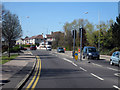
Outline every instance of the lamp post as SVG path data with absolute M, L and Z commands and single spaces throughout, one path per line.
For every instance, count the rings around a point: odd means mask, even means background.
M 100 30 L 99 30 L 99 35 L 98 46 L 98 50 L 100 53 Z M 100 24 L 100 16 L 98 11 L 98 18 L 99 28 L 100 29 L 101 29 Z
M 82 62 L 82 40 L 83 34 L 82 36 L 83 31 L 83 24 L 82 22 L 82 27 L 80 29 L 79 27 L 80 37 L 80 59 Z M 88 14 L 88 12 L 83 13 L 86 14 Z

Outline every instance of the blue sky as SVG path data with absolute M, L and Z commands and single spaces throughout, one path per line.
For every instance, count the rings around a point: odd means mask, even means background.
M 30 36 L 37 35 L 42 33 L 45 35 L 46 33 L 50 33 L 52 31 L 63 31 L 63 27 L 64 23 L 68 22 L 72 22 L 75 19 L 83 18 L 84 19 L 88 19 L 88 21 L 94 24 L 98 24 L 98 12 L 99 10 L 100 17 L 100 21 L 104 21 L 105 22 L 108 20 L 113 19 L 114 22 L 116 18 L 117 15 L 118 17 L 118 3 L 116 2 L 18 2 L 4 2 L 3 5 L 4 5 L 6 9 L 10 10 L 12 13 L 17 14 L 21 22 L 22 27 L 23 31 L 23 37 L 27 36 L 25 35 Z M 88 12 L 88 14 L 84 14 L 84 12 Z

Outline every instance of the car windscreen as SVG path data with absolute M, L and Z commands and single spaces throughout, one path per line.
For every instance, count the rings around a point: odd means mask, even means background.
M 52 47 L 48 47 L 46 48 L 50 48 Z
M 91 52 L 96 52 L 96 48 L 88 48 L 88 51 Z
M 116 57 L 117 55 L 120 59 L 120 53 L 118 53 L 120 52 L 116 53 Z
M 63 49 L 61 46 L 59 49 Z

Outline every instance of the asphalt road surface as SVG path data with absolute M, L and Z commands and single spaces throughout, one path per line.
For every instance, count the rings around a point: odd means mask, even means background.
M 37 60 L 37 63 L 36 68 L 34 71 L 34 72 L 28 81 L 23 88 L 82 88 L 90 89 L 91 88 L 103 90 L 105 89 L 110 90 L 118 90 L 120 89 L 119 76 L 120 68 L 117 66 L 111 66 L 109 65 L 109 61 L 103 60 L 90 60 L 90 63 L 86 60 L 81 61 L 72 59 L 67 56 L 50 51 L 42 50 L 33 50 L 32 53 L 36 56 Z

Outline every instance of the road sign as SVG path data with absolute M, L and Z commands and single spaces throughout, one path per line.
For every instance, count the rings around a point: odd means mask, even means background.
M 75 60 L 79 59 L 78 58 L 78 52 L 75 52 Z

